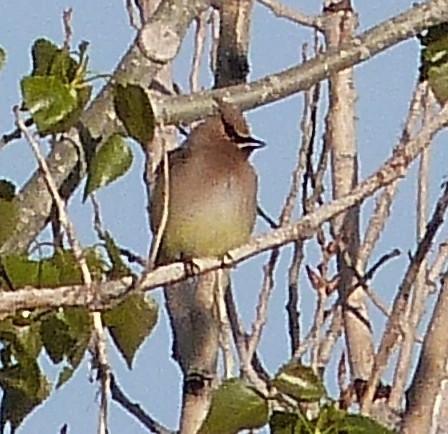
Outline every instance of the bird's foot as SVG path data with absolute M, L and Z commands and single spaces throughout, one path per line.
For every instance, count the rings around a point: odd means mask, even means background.
M 220 257 L 221 261 L 221 268 L 225 268 L 227 269 L 232 268 L 234 264 L 233 264 L 235 260 L 229 252 L 226 252 L 225 254 Z
M 188 259 L 183 261 L 184 265 L 184 270 L 186 278 L 190 278 L 194 277 L 198 275 L 200 271 L 200 267 L 195 263 L 193 259 Z

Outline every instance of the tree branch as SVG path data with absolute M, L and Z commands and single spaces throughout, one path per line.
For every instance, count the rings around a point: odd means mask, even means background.
M 433 136 L 441 129 L 448 124 L 448 105 L 427 124 L 421 130 L 415 137 L 393 151 L 393 155 L 373 174 L 362 182 L 349 194 L 322 206 L 313 212 L 304 216 L 294 223 L 253 238 L 246 244 L 230 252 L 230 256 L 234 259 L 232 264 L 237 264 L 257 254 L 296 240 L 304 240 L 310 238 L 321 225 L 335 216 L 365 199 L 403 175 L 407 168 L 420 153 L 428 146 Z M 25 288 L 12 292 L 0 291 L 0 317 L 10 316 L 21 310 L 41 308 L 53 308 L 69 306 L 83 306 L 93 310 L 101 310 L 111 306 L 132 291 L 138 292 L 151 290 L 157 287 L 185 279 L 185 268 L 183 263 L 176 263 L 155 269 L 151 272 L 145 272 L 139 280 L 135 282 L 130 277 L 117 281 L 101 283 L 95 291 L 86 291 L 83 285 L 54 288 L 43 288 L 35 289 Z M 195 260 L 195 264 L 202 274 L 222 267 L 221 259 L 208 258 Z
M 332 49 L 302 64 L 247 84 L 242 84 L 223 89 L 200 92 L 195 94 L 172 97 L 164 97 L 155 103 L 159 118 L 167 124 L 194 121 L 212 113 L 216 110 L 214 98 L 221 97 L 245 110 L 280 100 L 288 96 L 308 89 L 314 84 L 327 78 L 332 74 L 365 61 L 395 45 L 418 34 L 428 27 L 448 20 L 448 0 L 430 0 L 413 7 L 405 12 L 382 23 L 363 33 L 349 42 L 341 45 L 338 49 Z
M 219 90 L 198 93 L 190 96 L 163 97 L 155 103 L 158 118 L 166 124 L 193 121 L 211 113 L 215 109 L 213 97 L 224 95 L 231 102 L 245 109 L 269 103 L 309 88 L 317 82 L 326 78 L 331 74 L 365 61 L 388 48 L 414 36 L 426 28 L 444 21 L 448 21 L 448 0 L 429 0 L 373 28 L 339 49 L 320 55 L 304 64 L 254 82 Z M 77 129 L 72 129 L 63 141 L 55 145 L 47 160 L 52 176 L 59 187 L 65 186 L 69 196 L 79 183 L 85 170 L 77 165 L 82 140 L 89 143 L 90 153 L 94 147 L 94 137 L 103 142 L 111 134 L 120 128 L 112 106 L 112 90 L 108 83 L 85 112 Z M 24 187 L 16 200 L 21 210 L 16 232 L 0 247 L 0 253 L 12 251 L 24 251 L 45 226 L 52 204 L 51 196 L 47 192 L 41 177 L 37 171 Z M 147 27 L 157 22 L 159 27 L 177 33 L 179 46 L 190 23 L 199 12 L 207 7 L 210 2 L 206 0 L 163 0 Z M 162 56 L 150 59 L 144 57 L 139 47 L 139 35 L 135 40 L 117 67 L 114 77 L 125 75 L 127 80 L 145 85 L 151 81 L 159 70 L 168 60 Z
M 145 87 L 153 80 L 160 69 L 171 60 L 165 54 L 165 46 L 161 38 L 154 38 L 154 47 L 150 47 L 147 42 L 142 43 L 142 34 L 146 35 L 148 29 L 158 28 L 161 32 L 171 35 L 170 41 L 176 40 L 177 44 L 170 44 L 170 51 L 174 57 L 191 22 L 200 11 L 208 7 L 210 0 L 163 0 L 148 23 L 143 27 L 118 65 L 114 73 L 114 79 L 124 79 L 129 82 L 138 83 Z M 51 175 L 57 186 L 62 190 L 63 196 L 68 197 L 75 190 L 86 170 L 79 162 L 81 153 L 86 151 L 86 157 L 92 154 L 97 146 L 121 128 L 113 107 L 113 92 L 112 85 L 108 83 L 82 115 L 79 123 L 76 128 L 72 128 L 65 138 L 54 144 L 47 160 Z M 25 251 L 45 226 L 52 207 L 52 199 L 39 172 L 36 171 L 15 200 L 20 210 L 20 217 L 14 234 L 0 247 L 0 253 L 16 251 Z M 141 49 L 141 45 L 144 45 L 146 58 Z

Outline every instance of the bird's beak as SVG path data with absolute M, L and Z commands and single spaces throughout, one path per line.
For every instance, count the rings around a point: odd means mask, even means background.
M 267 145 L 266 144 L 265 142 L 257 138 L 250 136 L 246 137 L 239 137 L 238 146 L 240 150 L 249 150 L 251 151 L 262 148 Z

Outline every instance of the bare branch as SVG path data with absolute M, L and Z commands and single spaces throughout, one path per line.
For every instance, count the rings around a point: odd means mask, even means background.
M 196 24 L 195 41 L 195 45 L 193 57 L 193 61 L 189 80 L 190 84 L 190 88 L 191 92 L 198 92 L 200 89 L 200 77 L 201 63 L 202 57 L 204 53 L 205 43 L 207 31 L 207 17 L 208 13 L 204 10 L 195 20 Z
M 159 434 L 174 434 L 174 432 L 169 430 L 156 421 L 142 409 L 140 405 L 136 403 L 131 402 L 128 397 L 124 394 L 117 383 L 113 374 L 109 377 L 111 378 L 110 386 L 111 394 L 112 399 L 115 401 L 138 420 L 141 423 L 152 432 Z
M 304 14 L 290 7 L 286 6 L 275 0 L 258 0 L 258 2 L 262 4 L 268 8 L 278 17 L 287 19 L 298 24 L 306 26 L 311 27 L 317 30 L 321 30 L 322 26 L 322 21 L 321 17 L 316 17 Z
M 343 311 L 348 362 L 352 378 L 367 379 L 370 373 L 374 351 L 373 338 L 366 302 L 365 292 L 359 287 L 353 290 L 354 274 L 352 267 L 356 260 L 360 244 L 360 204 L 331 219 L 331 228 L 333 235 L 339 242 L 337 257 L 337 266 L 339 277 L 338 289 Z M 329 81 L 329 105 L 325 135 L 325 140 L 331 151 L 331 170 L 333 198 L 338 198 L 350 192 L 358 183 L 358 169 L 359 165 L 356 138 L 355 113 L 355 104 L 357 97 L 353 80 L 353 68 L 348 68 L 336 74 L 331 75 Z M 324 14 L 324 33 L 327 44 L 327 49 L 331 50 L 352 39 L 357 25 L 356 15 L 349 0 L 347 8 L 342 11 L 330 10 Z
M 427 259 L 425 258 L 422 263 L 416 278 L 413 284 L 412 295 L 408 300 L 405 315 L 401 322 L 402 334 L 401 345 L 397 364 L 394 375 L 393 386 L 389 400 L 389 406 L 395 410 L 400 410 L 402 406 L 402 399 L 407 382 L 411 364 L 415 340 L 419 323 L 424 312 L 429 291 L 426 274 L 427 264 Z M 427 221 L 428 207 L 430 156 L 431 145 L 421 153 L 418 177 L 417 194 L 417 230 L 416 237 L 417 243 L 421 241 L 425 234 Z M 434 106 L 435 101 L 428 97 L 431 93 L 427 91 L 423 101 L 423 124 L 427 123 L 433 114 L 430 105 Z
M 140 20 L 137 16 L 133 1 L 134 0 L 125 0 L 126 12 L 127 10 L 130 25 L 133 28 L 137 31 L 141 28 L 141 24 Z
M 294 223 L 253 238 L 246 244 L 229 252 L 233 259 L 232 264 L 236 264 L 259 253 L 291 242 L 310 238 L 322 224 L 348 208 L 360 202 L 391 183 L 405 173 L 407 168 L 429 143 L 436 132 L 448 124 L 448 105 L 426 125 L 420 131 L 412 140 L 395 150 L 392 156 L 372 175 L 355 187 L 351 193 L 322 206 Z M 123 298 L 126 294 L 133 291 L 137 292 L 146 291 L 171 283 L 185 279 L 185 268 L 183 263 L 177 263 L 166 266 L 160 267 L 150 273 L 147 269 L 133 285 L 131 277 L 120 281 L 101 283 L 96 290 L 95 297 L 82 286 L 34 289 L 19 289 L 13 292 L 0 292 L 0 317 L 10 316 L 21 310 L 40 308 L 54 308 L 68 306 L 84 306 L 93 310 L 100 310 L 110 306 L 112 301 Z M 205 273 L 222 267 L 222 259 L 208 259 L 194 259 L 200 273 Z
M 79 166 L 79 150 L 84 148 L 91 154 L 99 144 L 107 140 L 109 136 L 121 128 L 113 107 L 113 79 L 102 90 L 93 102 L 82 115 L 79 124 L 79 128 L 72 128 L 66 136 L 55 144 L 46 160 L 57 187 L 62 189 L 65 197 L 69 196 L 77 186 L 85 173 L 85 169 Z M 17 230 L 0 248 L 1 253 L 16 251 L 25 251 L 35 238 L 45 226 L 52 207 L 52 199 L 44 184 L 40 175 L 37 171 L 25 185 L 16 200 L 20 210 L 20 219 L 17 224 Z M 208 7 L 209 0 L 197 0 L 193 2 L 186 0 L 163 0 L 148 25 L 164 29 L 171 34 L 175 33 L 179 40 L 179 46 L 193 18 L 201 11 Z M 130 82 L 140 83 L 145 87 L 153 80 L 158 72 L 170 59 L 166 59 L 163 54 L 153 53 L 154 60 L 144 57 L 138 44 L 140 40 L 138 36 L 117 67 L 115 74 L 124 74 Z M 156 46 L 162 50 L 163 46 Z
M 375 359 L 371 375 L 368 382 L 366 391 L 363 398 L 362 407 L 363 414 L 369 414 L 376 389 L 381 377 L 385 370 L 392 350 L 396 343 L 401 331 L 401 319 L 405 311 L 412 287 L 427 254 L 432 245 L 435 236 L 443 222 L 444 215 L 448 206 L 448 184 L 445 184 L 444 190 L 438 201 L 435 209 L 426 229 L 425 235 L 419 243 L 416 252 L 413 256 L 404 276 L 397 295 L 394 301 L 392 312 L 390 316 L 377 353 Z
M 64 36 L 65 34 L 63 48 L 68 51 L 71 49 L 73 33 L 72 22 L 73 9 L 69 8 L 63 12 L 63 20 Z
M 377 242 L 384 228 L 390 213 L 391 206 L 398 188 L 398 180 L 385 188 L 377 200 L 375 209 L 369 219 L 363 241 L 360 247 L 357 259 L 357 270 L 364 270 L 371 253 Z M 417 125 L 417 121 L 421 114 L 422 98 L 425 91 L 421 85 L 417 85 L 415 89 L 411 100 L 405 126 L 402 133 L 401 139 L 401 143 L 404 144 L 412 137 L 413 132 Z
M 288 328 L 290 341 L 291 355 L 294 355 L 300 343 L 300 325 L 298 308 L 299 296 L 298 294 L 299 290 L 298 284 L 299 272 L 304 256 L 303 251 L 303 242 L 295 242 L 294 247 L 293 256 L 290 267 L 288 271 L 288 301 L 286 307 L 288 322 Z
M 335 73 L 363 62 L 397 44 L 418 34 L 428 27 L 448 20 L 448 0 L 430 0 L 414 6 L 407 11 L 380 24 L 343 44 L 337 49 L 332 49 L 300 65 L 247 84 L 232 86 L 223 90 L 201 92 L 193 95 L 164 98 L 157 102 L 158 114 L 167 124 L 183 122 L 190 122 L 212 113 L 216 110 L 214 98 L 223 97 L 229 102 L 245 110 L 279 100 L 292 94 L 306 90 L 319 81 L 323 80 Z
M 30 145 L 34 153 L 45 182 L 52 197 L 56 205 L 58 213 L 58 218 L 65 231 L 76 261 L 80 268 L 84 283 L 91 292 L 93 282 L 91 274 L 84 256 L 73 225 L 70 220 L 67 212 L 65 203 L 60 195 L 58 190 L 39 145 L 26 127 L 20 116 L 19 107 L 15 107 L 14 111 L 18 128 L 20 129 Z M 94 346 L 94 363 L 98 366 L 101 389 L 101 397 L 99 419 L 98 434 L 107 434 L 107 397 L 109 389 L 109 364 L 107 356 L 106 337 L 100 312 L 93 312 L 92 316 L 94 328 L 93 340 Z
M 442 432 L 446 428 L 447 412 L 446 385 L 448 361 L 448 348 L 446 336 L 446 319 L 448 315 L 448 281 L 446 275 L 442 280 L 442 285 L 429 327 L 430 332 L 425 338 L 414 378 L 407 396 L 408 404 L 402 426 L 402 432 L 406 434 L 425 432 Z

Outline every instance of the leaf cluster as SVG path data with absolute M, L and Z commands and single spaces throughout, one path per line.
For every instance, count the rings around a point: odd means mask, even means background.
M 419 75 L 420 82 L 427 80 L 437 99 L 442 106 L 448 99 L 448 23 L 442 23 L 428 29 L 424 35 L 420 35 L 419 38 L 421 45 L 421 51 Z
M 90 312 L 86 308 L 68 307 L 55 312 L 51 310 L 20 311 L 13 317 L 0 322 L 0 341 L 2 348 L 0 352 L 0 385 L 4 391 L 0 411 L 0 420 L 4 427 L 8 421 L 14 430 L 30 412 L 47 398 L 51 391 L 51 386 L 39 364 L 39 357 L 45 354 L 52 363 L 60 367 L 60 371 L 55 387 L 59 388 L 71 378 L 83 359 L 89 347 L 93 326 Z M 2 269 L 0 275 L 0 289 L 5 290 L 12 290 L 29 286 L 35 288 L 44 288 L 84 284 L 82 274 L 72 250 L 56 250 L 52 256 L 44 259 L 31 259 L 23 255 L 10 255 L 2 258 Z M 130 369 L 138 349 L 157 323 L 158 315 L 158 307 L 155 301 L 144 295 L 136 294 L 126 298 L 112 309 L 104 313 L 104 325 L 109 331 L 113 341 Z M 97 281 L 131 275 L 130 271 L 117 255 L 118 249 L 113 239 L 108 235 L 107 251 L 109 263 L 93 248 L 86 248 L 83 253 L 93 278 Z M 84 290 L 88 291 L 95 290 L 94 286 Z
M 369 418 L 340 410 L 337 405 L 328 398 L 322 381 L 310 368 L 298 362 L 292 361 L 280 368 L 271 381 L 270 385 L 274 396 L 267 397 L 263 396 L 252 386 L 243 380 L 234 378 L 225 381 L 214 391 L 210 411 L 200 431 L 201 434 L 235 434 L 244 430 L 258 429 L 268 424 L 272 434 L 312 434 L 316 433 L 337 434 L 387 434 L 393 432 Z M 318 409 L 317 416 L 310 420 L 305 414 L 306 405 L 316 404 Z M 270 411 L 272 401 L 282 402 L 281 395 L 291 398 L 288 404 L 282 407 L 276 404 L 274 411 Z

